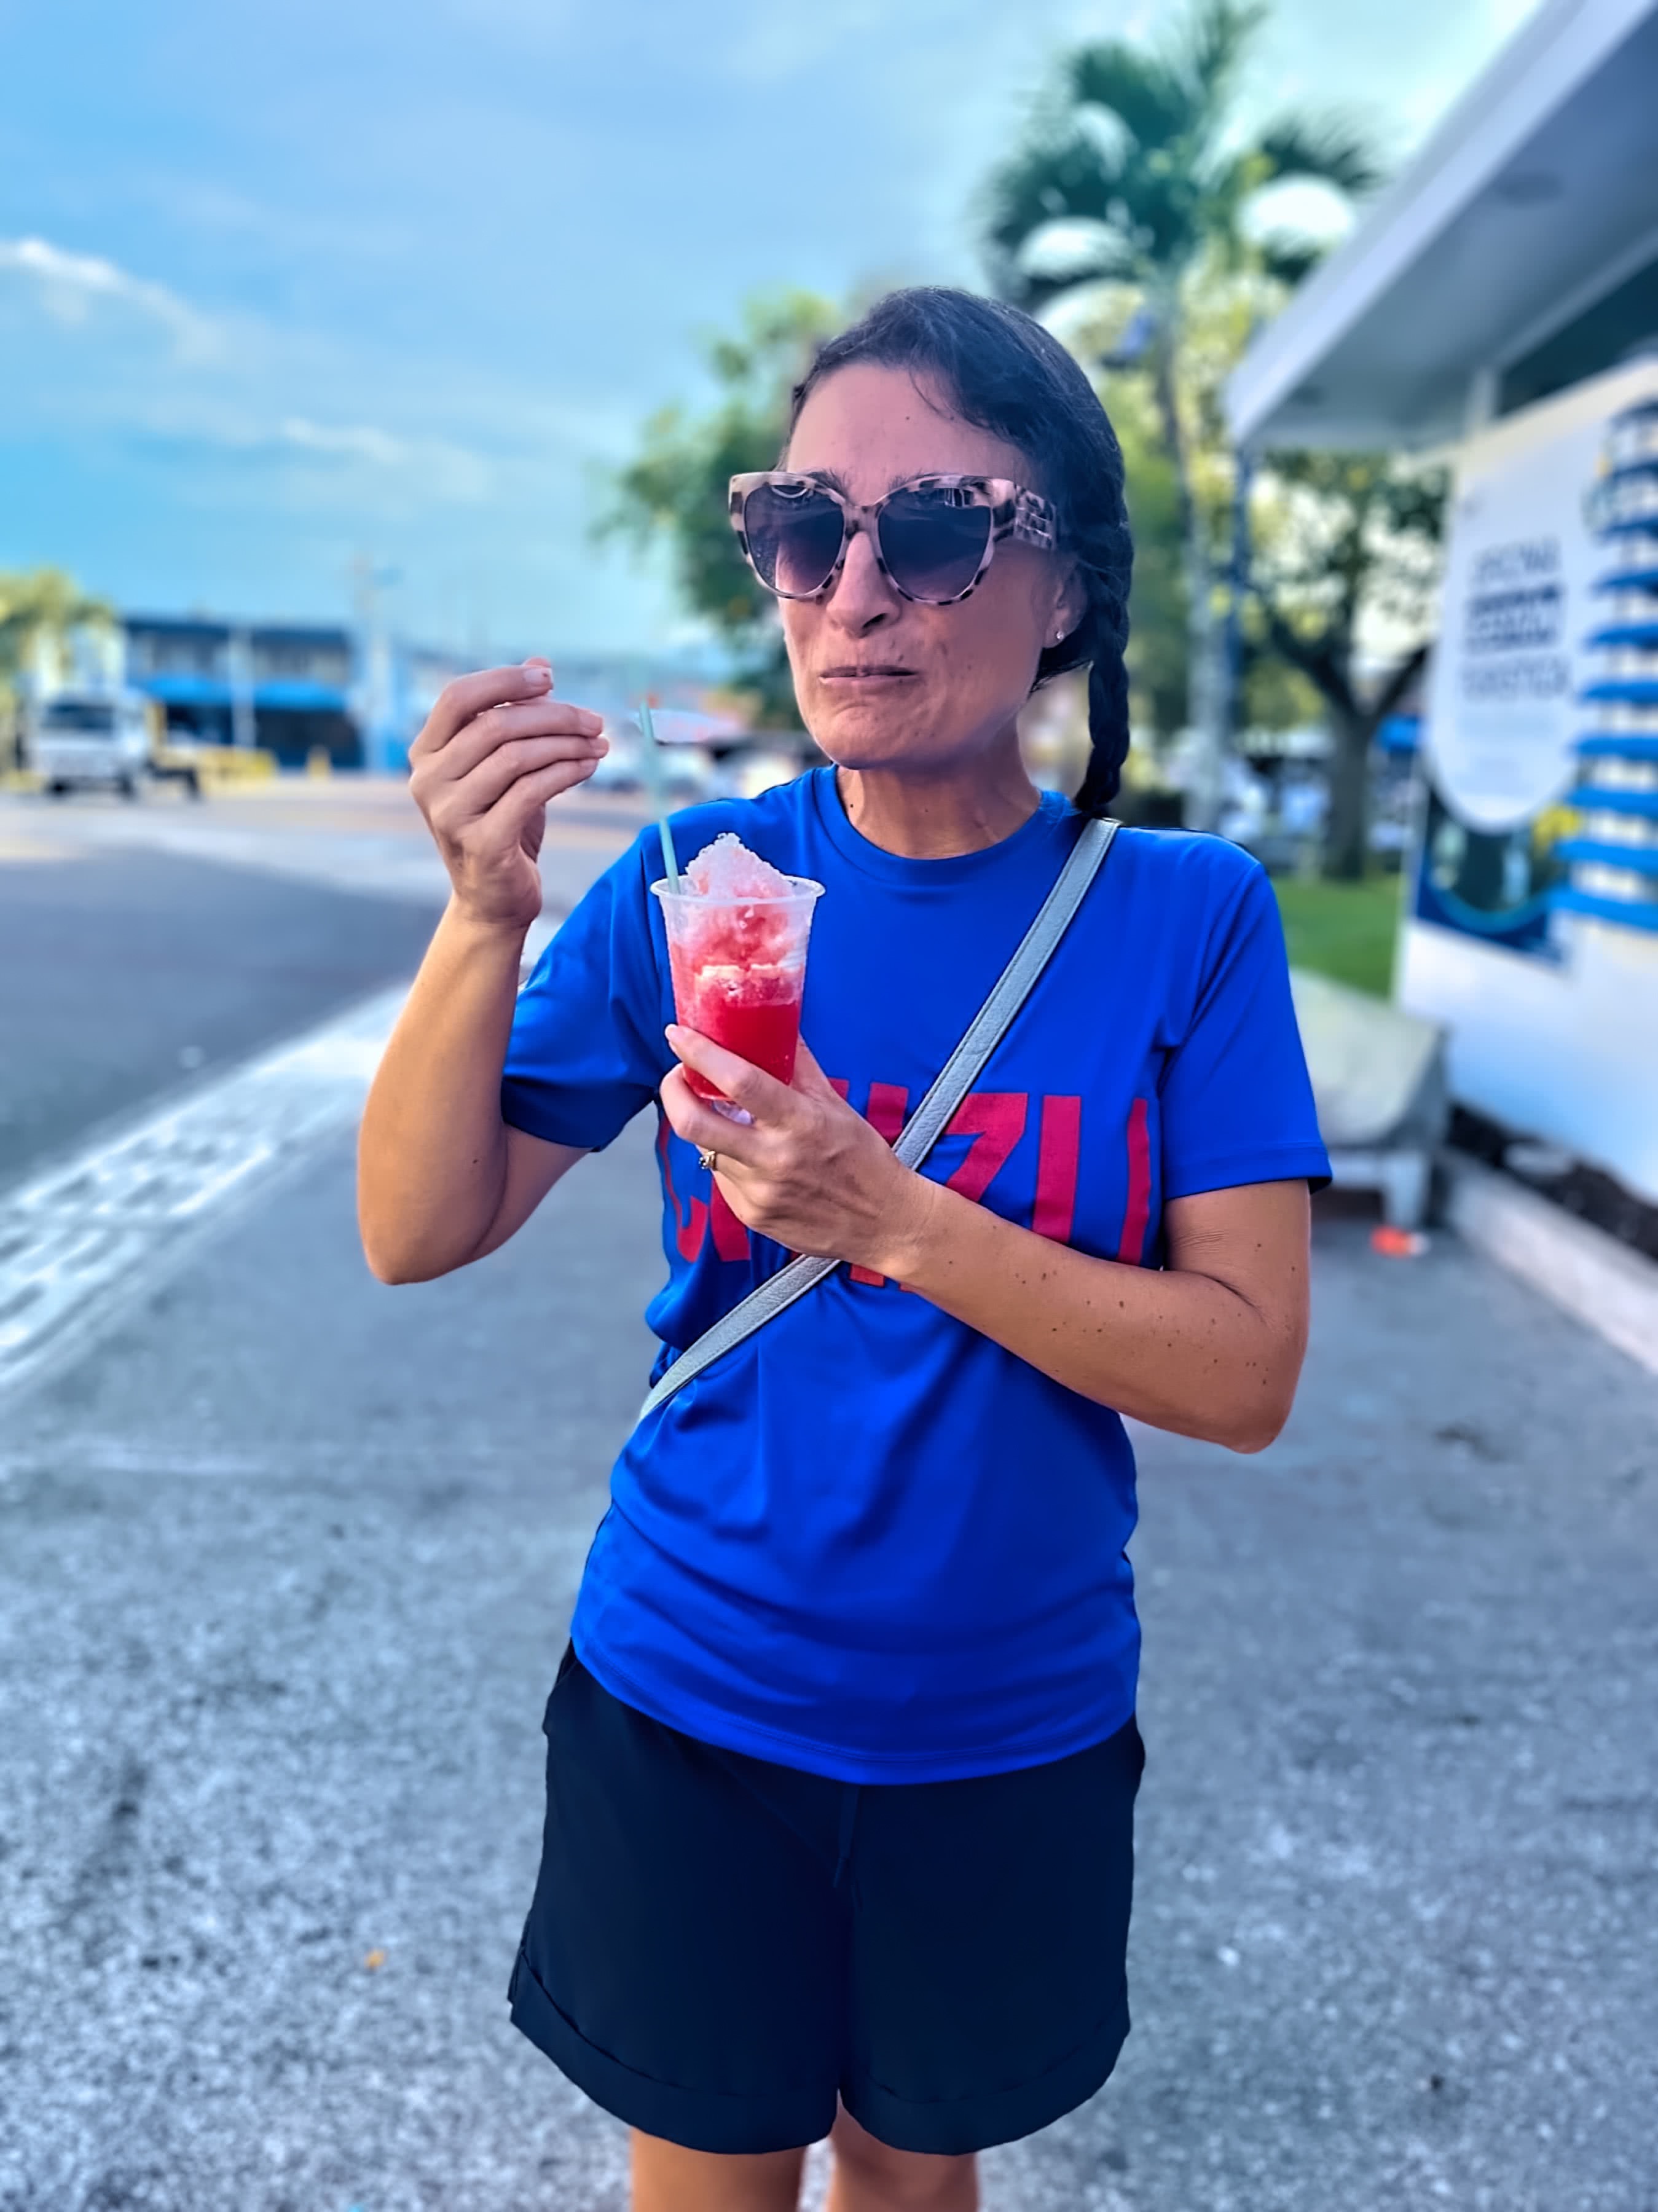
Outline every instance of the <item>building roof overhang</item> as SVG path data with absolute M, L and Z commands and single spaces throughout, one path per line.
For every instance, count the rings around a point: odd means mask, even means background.
M 1639 337 L 1649 289 L 1639 277 L 1658 258 L 1658 0 L 1546 0 L 1447 115 L 1409 165 L 1250 348 L 1227 385 L 1227 410 L 1236 437 L 1255 447 L 1425 447 L 1456 439 L 1475 416 L 1500 405 L 1505 375 L 1600 302 L 1610 302 L 1592 343 L 1603 354 L 1579 374 L 1618 358 L 1619 287 L 1634 303 L 1622 319 Z M 1540 395 L 1520 378 L 1518 399 Z

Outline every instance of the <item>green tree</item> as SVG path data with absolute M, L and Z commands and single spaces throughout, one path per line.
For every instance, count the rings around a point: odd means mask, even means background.
M 613 503 L 598 525 L 600 536 L 620 536 L 642 548 L 667 544 L 682 597 L 732 647 L 740 669 L 738 684 L 764 725 L 795 727 L 799 716 L 773 599 L 754 579 L 727 519 L 727 484 L 732 474 L 775 466 L 786 432 L 791 389 L 807 367 L 813 348 L 835 328 L 839 319 L 831 303 L 809 292 L 788 291 L 750 301 L 738 336 L 708 340 L 703 353 L 720 395 L 711 410 L 697 413 L 671 404 L 645 424 L 638 455 L 613 478 Z
M 1378 728 L 1402 700 L 1424 667 L 1438 574 L 1447 484 L 1445 471 L 1378 454 L 1307 451 L 1272 456 L 1262 474 L 1258 502 L 1266 510 L 1252 574 L 1252 628 L 1277 656 L 1311 684 L 1327 709 L 1332 747 L 1322 872 L 1332 880 L 1357 880 L 1367 867 L 1370 752 Z
M 1266 11 L 1246 0 L 1195 0 L 1180 29 L 1158 50 L 1118 40 L 1082 46 L 1062 58 L 1054 92 L 1017 150 L 988 180 L 985 234 L 996 283 L 1005 296 L 1035 309 L 1081 286 L 1108 285 L 1134 301 L 1111 360 L 1145 376 L 1172 480 L 1185 586 L 1191 720 L 1199 737 L 1199 818 L 1211 826 L 1219 807 L 1225 712 L 1215 545 L 1198 482 L 1197 448 L 1221 438 L 1215 379 L 1198 374 L 1189 356 L 1198 297 L 1230 281 L 1243 291 L 1297 283 L 1318 256 L 1305 237 L 1260 231 L 1260 195 L 1271 186 L 1314 180 L 1348 197 L 1368 191 L 1379 179 L 1379 165 L 1363 132 L 1339 118 L 1292 113 L 1250 135 L 1239 129 L 1239 74 Z
M 88 594 L 64 571 L 49 566 L 22 571 L 0 571 L 0 766 L 15 760 L 15 740 L 8 732 L 15 709 L 18 679 L 43 639 L 61 640 L 79 627 L 106 627 L 115 619 L 108 603 Z

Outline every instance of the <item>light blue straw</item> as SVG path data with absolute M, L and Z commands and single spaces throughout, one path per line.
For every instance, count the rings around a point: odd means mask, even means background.
M 641 702 L 637 712 L 642 735 L 641 761 L 656 815 L 667 880 L 671 892 L 677 896 L 681 890 L 680 878 L 667 821 L 667 795 L 649 702 Z

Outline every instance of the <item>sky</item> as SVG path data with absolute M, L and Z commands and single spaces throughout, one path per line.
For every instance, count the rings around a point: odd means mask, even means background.
M 664 566 L 592 541 L 606 483 L 653 409 L 704 392 L 698 341 L 733 321 L 749 293 L 793 283 L 841 297 L 881 280 L 983 283 L 972 219 L 975 189 L 1016 137 L 1060 50 L 1090 36 L 1159 36 L 1177 11 L 1145 0 L 0 0 L 0 568 L 52 561 L 127 610 L 337 619 L 372 570 L 384 615 L 406 633 L 459 647 L 659 652 L 688 635 Z M 1403 158 L 1530 9 L 1530 0 L 1278 0 L 1247 87 L 1249 112 L 1333 106 L 1365 119 L 1393 159 Z

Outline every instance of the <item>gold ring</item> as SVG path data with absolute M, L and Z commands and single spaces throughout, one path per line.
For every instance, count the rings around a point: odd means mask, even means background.
M 699 1145 L 697 1148 L 700 1164 L 703 1170 L 711 1173 L 716 1171 L 717 1161 L 717 1155 L 714 1150 Z

